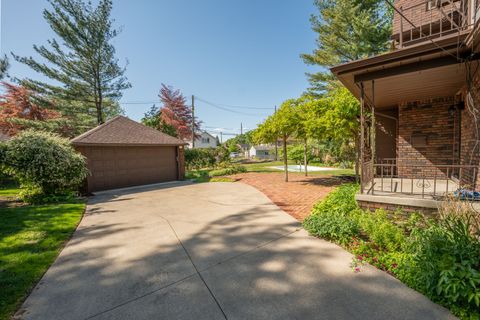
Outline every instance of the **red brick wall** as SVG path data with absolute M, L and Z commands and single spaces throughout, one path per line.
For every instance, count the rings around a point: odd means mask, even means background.
M 408 206 L 396 205 L 384 203 L 380 203 L 365 201 L 356 201 L 361 209 L 367 210 L 374 211 L 378 209 L 382 209 L 391 212 L 395 212 L 399 210 L 405 215 L 408 220 L 408 214 L 415 212 L 420 212 L 427 215 L 431 217 L 435 217 L 438 213 L 438 209 L 431 208 L 427 208 Z
M 440 10 L 435 7 L 431 10 L 427 6 L 426 0 L 396 0 L 394 3 L 397 9 L 403 8 L 403 15 L 417 27 L 424 25 L 426 27 L 421 31 L 426 35 L 430 33 L 430 28 L 425 25 L 433 23 L 438 23 L 443 16 Z M 393 35 L 399 34 L 401 29 L 400 25 L 401 17 L 395 10 L 394 14 L 393 25 Z M 415 28 L 404 19 L 403 22 L 403 32 L 408 31 Z M 451 6 L 447 4 L 442 7 L 445 12 L 449 13 L 452 8 Z M 460 6 L 458 1 L 453 8 L 459 8 Z M 445 25 L 444 27 L 444 31 L 449 29 Z M 434 34 L 440 30 L 438 30 L 431 32 Z
M 454 105 L 454 97 L 447 97 L 415 102 L 405 103 L 399 105 L 399 133 L 397 149 L 398 172 L 399 176 L 407 178 L 424 174 L 428 178 L 432 178 L 436 174 L 439 179 L 446 170 L 431 168 L 413 168 L 412 165 L 449 165 L 453 164 L 454 117 L 449 114 L 449 108 Z

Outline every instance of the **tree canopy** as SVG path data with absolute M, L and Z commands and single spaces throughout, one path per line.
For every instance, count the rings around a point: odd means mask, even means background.
M 330 72 L 324 69 L 337 64 L 359 59 L 385 52 L 389 47 L 389 41 L 391 34 L 392 12 L 384 0 L 315 0 L 315 4 L 319 11 L 318 15 L 311 15 L 311 22 L 312 28 L 318 35 L 316 43 L 317 47 L 312 53 L 301 55 L 305 63 L 322 67 L 322 71 L 308 75 L 311 86 L 311 93 L 320 94 L 325 92 L 334 79 Z
M 100 0 L 97 6 L 92 6 L 91 2 L 86 3 L 81 0 L 48 0 L 52 8 L 44 10 L 43 16 L 60 41 L 54 39 L 48 40 L 48 48 L 43 45 L 32 47 L 44 60 L 42 62 L 31 57 L 22 57 L 14 55 L 15 59 L 54 81 L 48 83 L 28 78 L 21 80 L 21 84 L 32 91 L 48 96 L 50 100 L 54 100 L 56 105 L 59 110 L 75 115 L 79 114 L 81 118 L 86 116 L 95 118 L 97 124 L 103 123 L 106 117 L 113 112 L 120 111 L 117 101 L 121 98 L 123 90 L 131 86 L 124 75 L 125 67 L 120 67 L 112 41 L 118 35 L 118 31 L 112 27 L 114 21 L 110 17 L 112 9 L 112 0 Z
M 149 111 L 145 113 L 142 119 L 142 123 L 165 133 L 185 140 L 190 140 L 192 137 L 192 122 L 194 122 L 195 132 L 198 132 L 200 128 L 200 122 L 193 118 L 191 106 L 187 104 L 186 99 L 180 91 L 162 83 L 159 95 L 160 100 L 163 104 L 160 108 L 154 105 L 153 105 Z
M 7 71 L 9 66 L 9 62 L 7 56 L 2 57 L 4 58 L 0 58 L 0 80 L 1 80 L 7 76 Z

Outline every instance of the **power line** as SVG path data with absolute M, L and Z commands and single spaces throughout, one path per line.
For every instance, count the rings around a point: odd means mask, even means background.
M 230 109 L 230 108 L 223 107 L 207 101 L 197 97 L 196 96 L 197 100 L 198 100 L 212 107 L 225 111 L 233 113 L 245 115 L 250 116 L 254 116 L 256 117 L 263 116 L 265 115 L 259 114 L 255 114 L 242 112 Z
M 202 101 L 206 103 L 214 104 L 218 106 L 222 106 L 228 108 L 245 109 L 264 110 L 272 110 L 275 108 L 273 107 L 267 107 L 249 106 L 245 106 L 231 105 L 219 103 L 215 103 L 201 99 L 197 97 L 197 99 Z

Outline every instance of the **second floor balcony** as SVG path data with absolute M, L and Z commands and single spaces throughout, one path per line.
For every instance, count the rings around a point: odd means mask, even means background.
M 479 19 L 480 11 L 480 0 L 420 0 L 416 1 L 412 0 L 395 1 L 396 7 L 394 15 L 393 34 L 392 38 L 396 48 L 402 48 L 434 39 L 449 36 L 454 36 L 457 34 L 468 33 Z

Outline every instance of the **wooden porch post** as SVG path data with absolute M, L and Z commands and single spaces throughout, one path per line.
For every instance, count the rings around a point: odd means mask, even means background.
M 372 183 L 374 182 L 375 170 L 374 172 L 375 167 L 374 165 L 376 162 L 376 126 L 375 105 L 375 80 L 372 80 L 372 92 L 371 121 L 371 153 L 372 157 L 371 161 L 372 179 Z M 373 187 L 372 190 L 373 192 Z
M 360 182 L 361 194 L 365 193 L 364 192 L 364 158 L 365 136 L 365 129 L 364 106 L 365 102 L 364 93 L 364 85 L 362 81 L 360 84 L 361 93 L 360 110 L 360 162 Z

